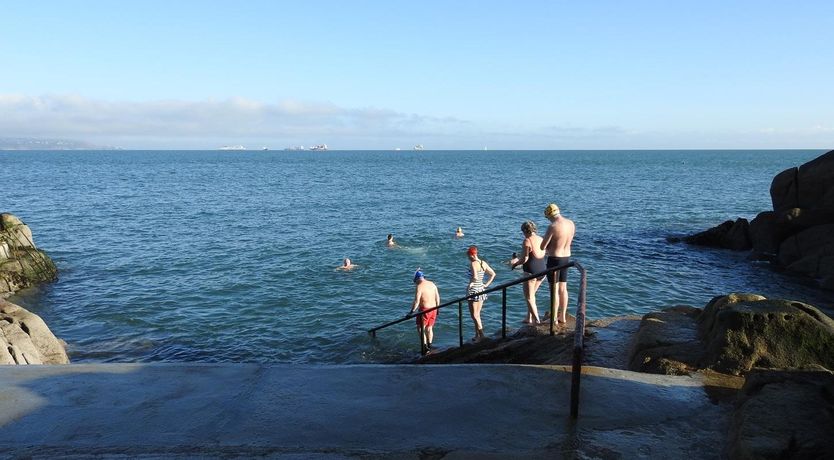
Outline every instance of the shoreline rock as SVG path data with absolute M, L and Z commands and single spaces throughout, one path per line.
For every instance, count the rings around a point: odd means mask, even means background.
M 749 224 L 745 218 L 738 218 L 735 222 L 730 220 L 708 230 L 682 238 L 668 237 L 669 242 L 684 241 L 689 244 L 735 250 L 752 250 L 751 259 L 768 261 L 791 272 L 813 278 L 822 289 L 834 290 L 834 149 L 798 167 L 790 168 L 777 174 L 772 180 L 770 192 L 773 209 L 761 212 Z
M 15 304 L 4 300 L 0 300 L 0 364 L 16 364 L 20 365 L 33 364 L 69 364 L 69 359 L 65 349 L 65 343 L 54 335 L 40 317 Z
M 3 213 L 0 217 L 0 294 L 12 293 L 24 288 L 30 287 L 38 283 L 54 281 L 57 277 L 57 267 L 45 252 L 35 246 L 33 236 L 29 227 L 13 214 Z
M 13 214 L 3 213 L 0 217 L 0 364 L 68 364 L 69 360 L 65 348 L 65 343 L 54 335 L 40 317 L 13 303 L 2 299 L 21 289 L 33 286 L 38 283 L 57 280 L 57 268 L 49 256 L 35 246 L 31 229 Z

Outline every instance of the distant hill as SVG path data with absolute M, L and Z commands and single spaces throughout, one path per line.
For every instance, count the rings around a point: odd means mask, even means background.
M 80 141 L 61 139 L 18 138 L 6 138 L 0 137 L 0 150 L 109 150 L 116 149 L 116 147 L 96 145 L 91 143 Z

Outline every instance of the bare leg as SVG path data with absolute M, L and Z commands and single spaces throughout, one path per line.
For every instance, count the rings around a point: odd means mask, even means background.
M 523 287 L 524 291 L 525 299 L 527 303 L 528 310 L 527 317 L 527 323 L 536 324 L 540 322 L 539 314 L 538 316 L 535 294 L 541 282 L 534 279 L 526 281 Z
M 530 289 L 531 281 L 529 280 L 523 284 L 523 291 L 525 299 L 527 303 L 527 312 L 524 323 L 531 324 L 533 320 L 533 310 L 531 309 L 530 296 Z
M 558 282 L 558 297 L 560 314 L 559 321 L 562 322 L 566 322 L 566 318 L 568 305 L 568 299 L 567 282 Z
M 429 347 L 431 347 L 433 340 L 433 326 L 429 326 L 425 328 L 425 330 L 426 342 Z
M 475 339 L 480 338 L 482 334 L 482 326 L 481 322 L 480 313 L 482 305 L 482 301 L 477 301 L 469 300 L 469 306 L 470 314 L 473 320 L 476 329 L 475 334 Z

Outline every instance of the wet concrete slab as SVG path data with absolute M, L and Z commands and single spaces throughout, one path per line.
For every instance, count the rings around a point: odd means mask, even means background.
M 579 420 L 569 418 L 570 369 L 562 366 L 491 365 L 395 365 L 317 366 L 238 364 L 79 364 L 60 366 L 9 366 L 0 368 L 0 457 L 102 456 L 116 458 L 205 458 L 210 457 L 329 458 L 637 458 L 661 457 L 720 458 L 731 407 L 713 396 L 703 378 L 653 375 L 595 367 L 583 368 Z

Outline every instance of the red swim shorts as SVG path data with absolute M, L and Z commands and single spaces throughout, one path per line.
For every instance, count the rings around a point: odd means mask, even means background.
M 419 329 L 421 322 L 421 318 L 424 322 L 424 327 L 429 327 L 434 325 L 436 321 L 438 310 L 434 310 L 416 317 L 416 324 Z M 421 308 L 420 311 L 425 311 L 426 309 Z

